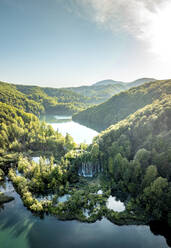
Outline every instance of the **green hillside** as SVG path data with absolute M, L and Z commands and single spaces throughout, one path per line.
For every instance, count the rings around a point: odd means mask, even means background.
M 35 115 L 39 115 L 44 112 L 44 108 L 40 103 L 28 98 L 26 95 L 20 92 L 16 89 L 15 85 L 10 84 L 6 83 L 0 82 L 0 102 L 9 104 L 10 105 L 29 113 L 34 113 Z
M 40 122 L 38 118 L 34 114 L 24 112 L 24 111 L 12 106 L 5 103 L 0 102 L 0 166 L 2 157 L 3 158 L 4 154 L 18 152 L 37 152 L 43 155 L 53 155 L 57 158 L 65 154 L 68 147 L 74 147 L 74 143 L 73 140 L 66 136 L 66 138 L 61 135 L 58 131 L 54 131 L 51 126 L 47 125 L 43 122 Z
M 152 103 L 156 99 L 162 99 L 163 96 L 171 93 L 171 80 L 167 80 L 163 81 L 156 81 L 148 83 L 138 87 L 132 88 L 130 90 L 122 92 L 119 94 L 114 96 L 104 103 L 97 106 L 91 107 L 73 116 L 74 120 L 97 130 L 100 131 L 105 129 L 111 125 L 116 123 L 125 118 L 139 109 L 147 105 Z
M 171 129 L 171 96 L 167 95 L 160 100 L 157 100 L 132 114 L 127 118 L 110 127 L 97 136 L 93 143 L 89 148 L 90 154 L 90 160 L 94 157 L 96 157 L 96 162 L 100 163 L 103 168 L 103 175 L 106 175 L 107 180 L 106 182 L 113 191 L 120 191 L 129 195 L 130 203 L 126 206 L 136 212 L 138 208 L 143 210 L 144 214 L 150 215 L 155 219 L 166 219 L 171 226 L 171 216 L 169 210 L 171 207 Z M 109 219 L 117 218 L 110 213 L 109 213 Z M 96 149 L 96 155 L 93 154 Z
M 137 86 L 156 80 L 152 78 L 142 78 L 132 82 L 128 82 L 128 83 L 120 81 L 116 81 L 109 79 L 101 81 L 89 86 L 86 86 L 67 88 L 72 91 L 80 94 L 86 97 L 87 97 L 91 98 L 91 102 L 95 104 L 99 104 L 104 102 L 106 101 L 114 95 L 131 88 Z
M 55 114 L 62 115 L 72 115 L 93 106 L 104 102 L 110 98 L 114 95 L 134 85 L 134 83 L 128 84 L 111 80 L 105 80 L 90 86 L 85 86 L 69 88 L 55 88 L 24 85 L 17 85 L 6 83 L 0 82 L 0 102 L 8 103 L 14 106 L 27 112 L 33 113 L 39 116 L 41 114 L 47 114 L 51 115 Z M 141 79 L 134 82 L 142 83 L 149 79 Z
M 47 88 L 45 88 L 37 86 L 33 86 L 15 85 L 17 89 L 18 90 L 23 93 L 27 95 L 29 99 L 32 99 L 42 104 L 45 110 L 46 115 L 47 114 L 66 114 L 71 115 L 88 107 L 88 99 L 85 97 L 71 91 L 63 89 Z
M 69 90 L 82 95 L 90 98 L 91 103 L 95 104 L 99 104 L 106 101 L 107 100 L 114 95 L 118 93 L 127 89 L 126 85 L 119 83 L 115 83 L 117 84 L 109 84 L 103 85 L 103 84 L 87 86 L 82 86 L 78 87 L 68 88 Z
M 83 96 L 68 90 L 63 89 L 45 88 L 40 87 L 36 86 L 29 86 L 17 85 L 1 82 L 0 83 L 0 102 L 6 103 L 15 107 L 29 113 L 33 113 L 38 116 L 41 114 L 62 114 L 71 115 L 75 113 L 85 109 L 90 106 L 89 99 Z

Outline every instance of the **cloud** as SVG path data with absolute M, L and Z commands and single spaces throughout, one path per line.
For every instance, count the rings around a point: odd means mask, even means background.
M 74 11 L 81 16 L 95 23 L 101 27 L 109 30 L 119 36 L 122 33 L 132 35 L 133 38 L 136 39 L 141 48 L 143 52 L 143 55 L 148 57 L 151 62 L 151 66 L 155 72 L 164 75 L 170 75 L 170 71 L 171 51 L 170 47 L 171 41 L 171 33 L 170 29 L 171 17 L 171 0 L 71 0 L 74 7 Z
M 161 7 L 170 0 L 112 0 L 72 0 L 77 6 L 81 6 L 82 11 L 82 15 L 86 16 L 99 25 L 109 29 L 114 32 L 121 31 L 126 31 L 134 35 L 139 38 L 143 36 L 143 34 L 146 30 L 158 9 L 163 8 Z

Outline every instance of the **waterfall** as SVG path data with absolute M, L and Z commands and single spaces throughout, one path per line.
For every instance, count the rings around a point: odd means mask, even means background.
M 91 162 L 82 162 L 79 168 L 78 173 L 79 176 L 88 177 L 92 177 L 96 174 L 100 173 L 101 171 L 101 167 L 99 163 L 98 164 L 94 164 Z

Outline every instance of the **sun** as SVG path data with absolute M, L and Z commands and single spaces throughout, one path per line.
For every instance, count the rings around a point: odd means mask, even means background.
M 167 4 L 163 9 L 157 11 L 153 16 L 150 27 L 150 31 L 151 35 L 150 34 L 151 44 L 151 48 L 154 53 L 157 54 L 162 61 L 163 62 L 171 62 L 171 4 Z

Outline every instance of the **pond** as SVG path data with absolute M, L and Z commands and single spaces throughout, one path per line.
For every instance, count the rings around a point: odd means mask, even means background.
M 123 204 L 120 200 L 116 200 L 116 197 L 110 196 L 107 201 L 107 205 L 106 203 L 108 209 L 118 212 L 121 212 L 125 210 L 125 207 L 124 202 Z

